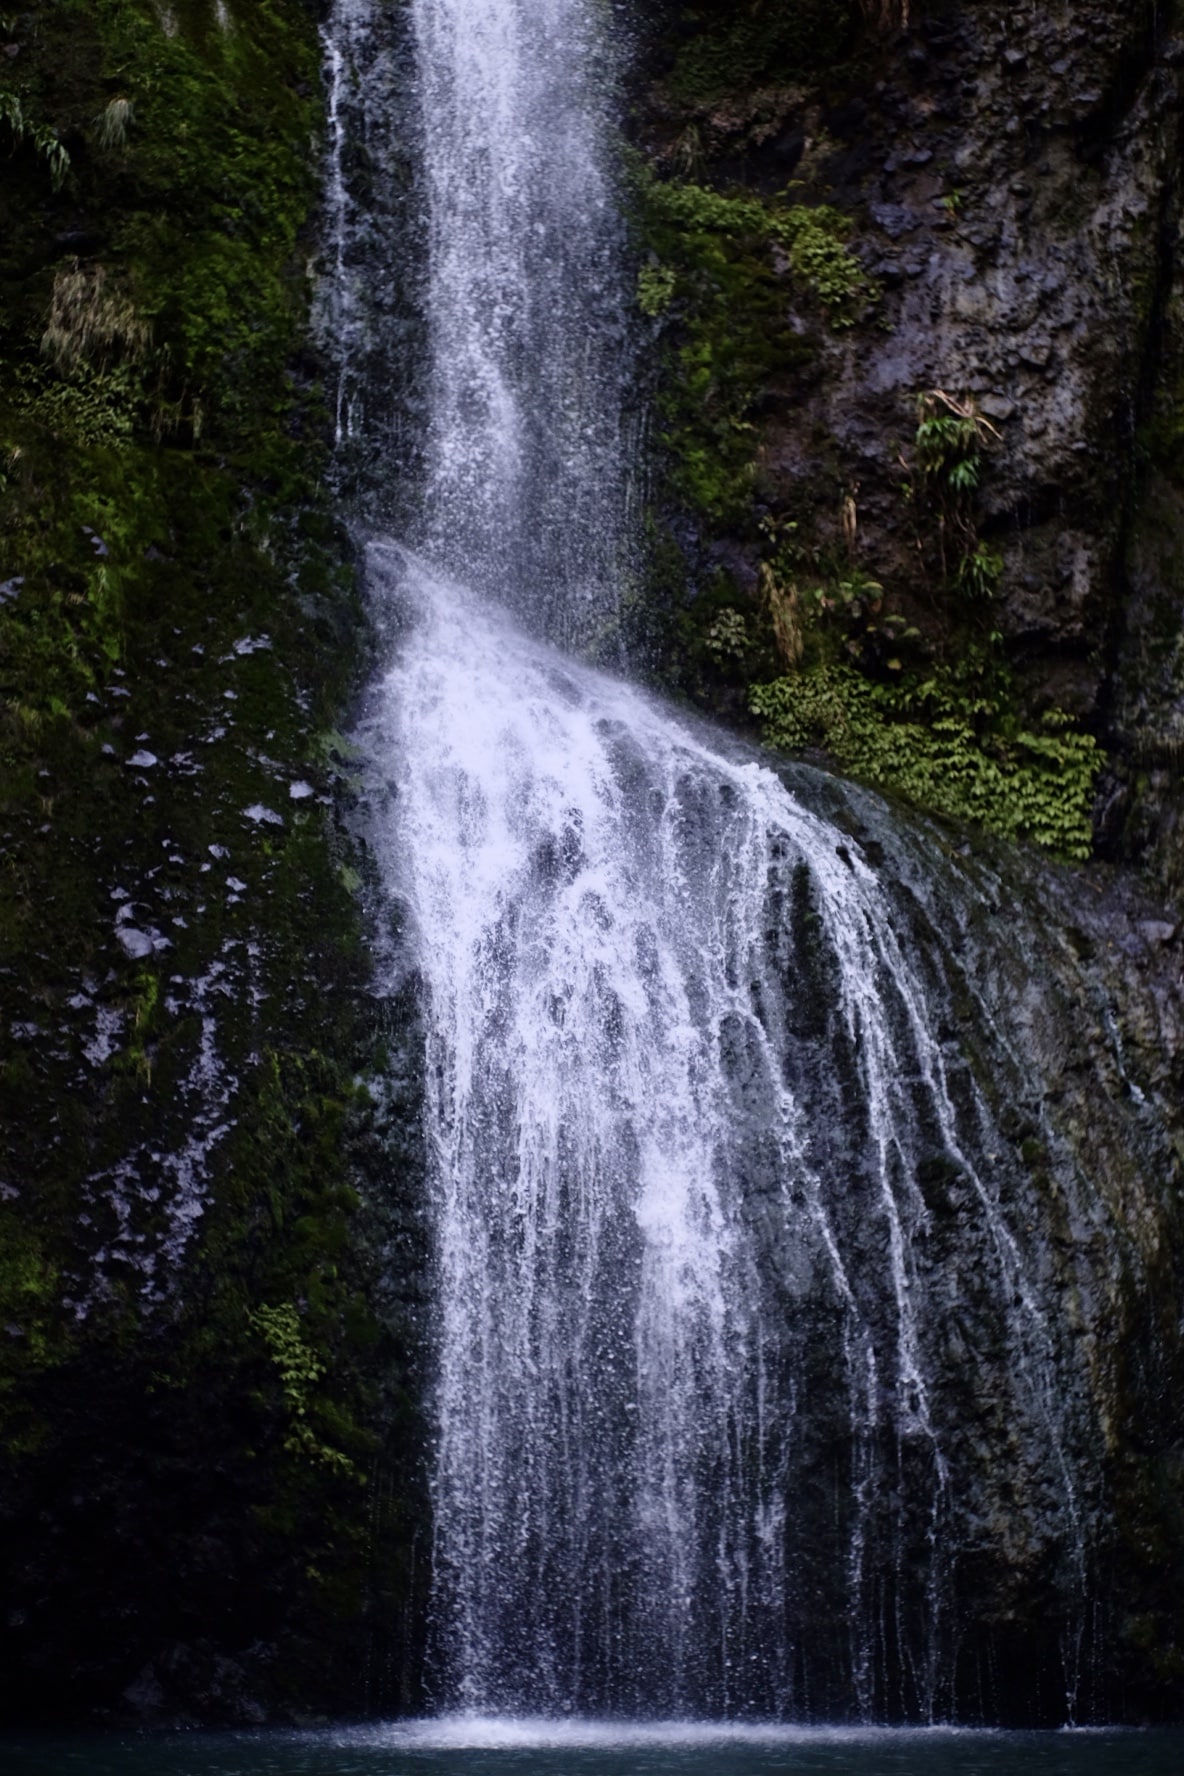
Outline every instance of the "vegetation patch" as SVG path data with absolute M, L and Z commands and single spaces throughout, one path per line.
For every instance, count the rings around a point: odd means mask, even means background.
M 734 538 L 757 554 L 756 595 L 743 595 L 725 568 L 700 578 L 693 604 L 687 605 L 688 556 L 670 528 L 656 521 L 650 562 L 655 586 L 665 579 L 681 682 L 734 714 L 737 701 L 761 719 L 768 744 L 790 750 L 821 746 L 840 768 L 940 814 L 1077 859 L 1090 855 L 1092 790 L 1102 761 L 1096 741 L 1055 709 L 1037 719 L 1025 714 L 1018 684 L 1002 662 L 993 617 L 1003 560 L 980 531 L 979 493 L 998 434 L 972 400 L 937 389 L 921 391 L 900 497 L 933 580 L 934 621 L 925 628 L 891 606 L 890 592 L 859 559 L 857 502 L 849 490 L 840 499 L 838 535 L 828 549 L 808 545 L 797 521 L 771 515 L 758 474 L 763 431 L 799 375 L 818 359 L 828 332 L 847 330 L 873 313 L 880 292 L 849 249 L 851 222 L 837 209 L 683 182 L 641 180 L 640 205 L 648 253 L 639 275 L 638 302 L 663 341 L 659 388 L 666 501 L 690 515 L 702 538 Z
M 754 5 L 741 7 L 695 6 L 680 8 L 679 19 L 685 36 L 676 51 L 666 85 L 671 97 L 684 105 L 707 105 L 776 81 L 799 80 L 834 64 L 849 49 L 859 9 L 846 0 L 758 0 Z
M 841 549 L 828 558 L 802 544 L 795 524 L 764 523 L 765 549 L 760 571 L 761 613 L 780 663 L 781 675 L 752 683 L 761 663 L 750 643 L 747 661 L 748 708 L 762 720 L 765 743 L 786 751 L 821 747 L 842 770 L 948 818 L 976 825 L 1009 840 L 1026 840 L 1078 861 L 1091 854 L 1093 791 L 1104 757 L 1095 739 L 1055 707 L 1035 718 L 1025 713 L 1019 686 L 1003 657 L 992 611 L 1000 584 L 1002 561 L 978 534 L 976 496 L 989 427 L 970 404 L 933 392 L 918 396 L 914 480 L 904 491 L 940 562 L 944 630 L 930 635 L 890 607 L 886 590 L 856 560 L 854 501 L 844 501 Z
M 791 325 L 790 306 L 795 301 L 820 322 L 839 330 L 849 326 L 877 300 L 877 288 L 847 247 L 851 222 L 834 208 L 763 199 L 751 193 L 724 194 L 693 183 L 642 178 L 637 181 L 640 227 L 647 254 L 638 277 L 638 304 L 664 342 L 659 407 L 673 493 L 715 527 L 740 522 L 753 497 L 761 414 L 776 400 L 786 378 L 815 359 L 818 342 Z
M 892 683 L 878 683 L 845 666 L 821 664 L 752 688 L 749 706 L 762 719 L 765 743 L 788 752 L 821 746 L 845 772 L 955 821 L 971 823 L 1008 840 L 1029 840 L 1067 858 L 1085 860 L 1091 853 L 1092 790 L 1103 758 L 1093 737 L 1072 729 L 1067 718 L 1053 711 L 1038 726 L 1025 727 L 1015 714 L 1015 698 L 1004 670 L 972 653 L 955 668 L 939 668 Z
M 408 1548 L 416 1509 L 407 1351 L 381 1259 L 409 1220 L 414 1162 L 392 1165 L 381 1108 L 369 1089 L 393 1034 L 375 1019 L 359 896 L 367 864 L 341 826 L 344 783 L 331 743 L 365 660 L 365 630 L 346 544 L 323 490 L 329 422 L 305 331 L 322 122 L 317 21 L 303 1 L 55 0 L 1 18 L 0 172 L 0 1008 L 6 1035 L 0 1085 L 0 1564 L 5 1580 L 0 1719 L 61 1718 L 60 1669 L 71 1669 L 73 1714 L 110 1703 L 165 1647 L 206 1645 L 220 1658 L 262 1648 L 242 1683 L 248 1708 L 363 1707 L 371 1652 L 396 1688 L 405 1672 L 391 1646 L 409 1619 Z M 212 1718 L 222 1704 L 161 1679 L 170 1707 Z

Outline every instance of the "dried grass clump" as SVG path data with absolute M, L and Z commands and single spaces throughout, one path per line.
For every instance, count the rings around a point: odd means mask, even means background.
M 69 372 L 84 362 L 101 371 L 117 356 L 133 362 L 146 356 L 151 340 L 151 326 L 138 315 L 131 298 L 115 286 L 102 265 L 81 266 L 76 260 L 71 267 L 56 273 L 47 328 L 42 338 L 42 349 L 62 371 Z
M 98 139 L 101 147 L 108 150 L 123 148 L 127 141 L 129 128 L 134 119 L 133 104 L 126 98 L 117 96 L 108 103 L 98 123 Z

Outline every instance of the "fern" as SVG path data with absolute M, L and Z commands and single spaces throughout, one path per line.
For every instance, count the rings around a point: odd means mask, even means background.
M 31 123 L 25 116 L 19 96 L 9 90 L 0 89 L 0 121 L 6 124 L 16 146 L 29 145 L 45 162 L 49 170 L 54 191 L 61 189 L 70 168 L 70 156 L 54 129 L 48 125 Z
M 1083 861 L 1091 854 L 1091 793 L 1103 759 L 1094 737 L 1071 728 L 1068 717 L 1054 710 L 1036 731 L 1007 720 L 1001 698 L 944 668 L 907 684 L 876 684 L 847 667 L 822 665 L 751 688 L 750 707 L 763 721 L 766 744 L 791 752 L 818 744 L 855 777 L 897 793 L 921 807 L 958 821 L 971 822 L 1010 841 L 1026 839 L 1063 856 Z

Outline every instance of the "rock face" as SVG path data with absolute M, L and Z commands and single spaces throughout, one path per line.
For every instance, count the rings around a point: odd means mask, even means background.
M 1176 469 L 1161 467 L 1157 493 L 1144 491 L 1147 460 L 1170 454 L 1162 412 L 1176 394 L 1176 278 L 1183 47 L 1169 11 L 1134 0 L 1039 7 L 953 1 L 883 9 L 824 52 L 816 79 L 775 48 L 736 85 L 719 14 L 696 13 L 689 43 L 716 42 L 717 85 L 702 77 L 712 55 L 698 52 L 698 85 L 687 79 L 688 39 L 667 35 L 663 77 L 638 105 L 640 141 L 662 174 L 769 194 L 788 186 L 797 202 L 834 206 L 850 220 L 849 248 L 881 288 L 860 322 L 837 335 L 783 275 L 783 319 L 813 347 L 795 369 L 766 377 L 761 401 L 746 417 L 757 425 L 756 501 L 767 522 L 792 523 L 819 571 L 870 576 L 939 658 L 966 645 L 974 588 L 957 569 L 954 531 L 970 512 L 944 509 L 917 451 L 918 398 L 937 391 L 979 418 L 982 449 L 968 537 L 990 557 L 995 590 L 978 614 L 1017 677 L 1017 706 L 1029 712 L 1054 706 L 1085 723 L 1118 762 L 1102 789 L 1100 839 L 1112 855 L 1155 855 L 1178 887 L 1164 786 L 1136 785 L 1139 758 L 1164 770 L 1179 718 L 1179 683 L 1157 647 L 1156 691 L 1131 686 L 1146 679 L 1149 625 L 1171 656 L 1182 612 L 1161 541 Z M 767 541 L 733 517 L 730 525 L 701 524 L 698 578 L 720 566 L 753 598 Z
M 961 1719 L 1052 1725 L 1066 1706 L 1082 1721 L 1178 1714 L 1181 1623 L 1173 1592 L 1183 1553 L 1172 1525 L 1182 1422 L 1177 1406 L 1184 1354 L 1179 1332 L 1184 1162 L 1181 1075 L 1184 1034 L 1180 931 L 1114 871 L 1058 871 L 1003 846 L 968 847 L 833 779 L 792 772 L 789 784 L 875 862 L 902 952 L 925 971 L 927 1009 L 944 1048 L 952 1098 L 963 1115 L 975 1080 L 987 1099 L 976 1161 L 999 1216 L 995 1221 L 952 1156 L 935 1148 L 914 1172 L 927 1211 L 912 1233 L 919 1334 L 957 1480 L 947 1526 L 953 1655 L 944 1666 L 943 1709 Z M 812 1124 L 841 1146 L 853 1099 L 837 1048 L 820 1068 Z M 785 920 L 791 989 L 820 1004 L 801 913 Z M 1025 1430 L 1009 1390 L 1031 1385 L 1043 1362 L 1057 1375 L 1041 1416 Z M 1040 1347 L 1012 1342 L 1028 1290 L 1045 1301 Z M 1018 1262 L 1016 1293 L 999 1285 L 1003 1237 Z M 921 1561 L 896 1573 L 905 1621 Z M 861 1151 L 857 1142 L 839 1163 L 857 1201 Z M 874 1212 L 861 1209 L 869 1245 L 859 1276 L 875 1276 Z M 794 1031 L 827 1045 L 825 1012 Z M 813 1634 L 827 1624 L 819 1586 Z M 1065 1466 L 1049 1477 L 1050 1449 Z
M 412 1585 L 406 1582 L 418 1454 L 404 1367 L 416 1264 L 389 1256 L 416 1247 L 414 1110 L 381 1159 L 415 1071 L 389 1064 L 414 1021 L 371 1002 L 359 856 L 343 828 L 350 752 L 339 731 L 366 651 L 346 541 L 322 488 L 331 434 L 306 336 L 309 235 L 319 188 L 320 48 L 314 18 L 300 4 L 107 8 L 64 0 L 9 12 L 0 23 L 0 340 L 0 846 L 0 1594 L 0 1718 L 61 1718 L 64 1713 L 236 1720 L 285 1709 L 361 1708 L 376 1689 L 403 1695 Z
M 634 103 L 634 136 L 660 187 L 642 198 L 640 304 L 655 326 L 661 479 L 653 505 L 654 575 L 667 667 L 705 706 L 738 715 L 753 681 L 781 671 L 788 704 L 836 661 L 874 687 L 888 735 L 897 716 L 925 725 L 925 698 L 908 685 L 996 660 L 1013 723 L 1054 709 L 1094 734 L 1106 755 L 1094 812 L 1095 852 L 1146 873 L 1066 872 L 1014 857 L 986 892 L 978 868 L 913 869 L 892 842 L 893 871 L 925 911 L 918 941 L 939 951 L 952 933 L 978 1063 L 996 1040 L 1010 1056 L 987 1067 L 1004 1094 L 997 1109 L 1024 1179 L 1012 1204 L 1027 1203 L 1076 1348 L 1088 1354 L 1110 1554 L 1095 1670 L 1098 1713 L 1179 1712 L 1181 1623 L 1170 1600 L 1181 1551 L 1171 1523 L 1182 1432 L 1174 1407 L 1179 1298 L 1182 1027 L 1178 897 L 1184 883 L 1181 748 L 1184 724 L 1179 200 L 1182 50 L 1173 14 L 1140 3 L 1001 6 L 953 2 L 848 12 L 839 7 L 667 9 Z M 787 241 L 793 204 L 813 212 L 876 286 L 847 308 Z M 1020 1690 L 1032 1590 L 1017 1539 L 1014 1592 L 980 1596 L 977 1619 Z M 935 417 L 972 425 L 976 463 L 956 498 L 925 456 L 921 426 Z M 976 586 L 965 568 L 973 551 L 991 562 L 990 585 Z M 735 466 L 730 479 L 701 472 L 711 450 Z M 956 1238 L 939 1263 L 956 1274 L 969 1249 Z M 941 716 L 976 721 L 951 699 Z
M 859 249 L 884 284 L 884 338 L 853 345 L 825 420 L 838 438 L 845 473 L 856 482 L 867 551 L 890 572 L 905 571 L 911 539 L 900 527 L 899 448 L 906 442 L 909 397 L 925 388 L 972 396 L 997 429 L 984 480 L 983 530 L 999 544 L 1004 563 L 1000 621 L 1007 639 L 1039 668 L 1057 700 L 1083 713 L 1095 710 L 1100 693 L 1098 645 L 1112 616 L 1136 419 L 1162 285 L 1162 249 L 1172 226 L 1179 147 L 1177 75 L 1154 53 L 1148 8 L 1134 0 L 1126 7 L 1073 5 L 1058 9 L 984 5 L 945 11 L 922 21 L 887 80 L 831 123 L 842 143 L 826 175 L 863 207 Z

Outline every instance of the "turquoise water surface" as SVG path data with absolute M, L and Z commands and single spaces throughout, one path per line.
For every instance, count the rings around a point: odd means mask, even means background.
M 920 1731 L 528 1723 L 460 1720 L 300 1732 L 0 1736 L 0 1771 L 5 1776 L 764 1776 L 814 1773 L 818 1776 L 1180 1776 L 1184 1771 L 1184 1731 L 1067 1731 L 1052 1733 L 979 1732 L 939 1729 Z

